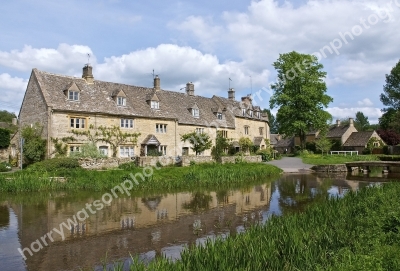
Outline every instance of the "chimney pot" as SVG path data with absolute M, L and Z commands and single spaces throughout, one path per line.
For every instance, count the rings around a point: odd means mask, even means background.
M 194 96 L 194 84 L 192 82 L 188 82 L 186 85 L 186 93 L 190 96 Z
M 157 91 L 161 90 L 160 85 L 160 79 L 158 75 L 156 75 L 154 79 L 154 89 Z
M 91 66 L 88 64 L 86 64 L 83 68 L 82 78 L 85 79 L 88 84 L 93 84 L 94 82 L 94 78 L 92 72 L 92 66 Z
M 350 126 L 354 126 L 354 122 L 353 118 L 349 118 L 349 122 Z
M 235 92 L 234 88 L 230 88 L 228 92 L 228 99 L 231 100 L 235 100 Z
M 12 121 L 12 125 L 15 125 L 16 127 L 17 123 L 17 118 L 13 118 Z
M 341 123 L 341 122 L 338 118 L 336 121 L 337 127 L 339 127 Z

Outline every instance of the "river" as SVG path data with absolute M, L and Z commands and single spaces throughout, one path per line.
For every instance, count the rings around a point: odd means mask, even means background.
M 14 270 L 102 270 L 102 265 L 115 261 L 119 261 L 127 266 L 130 261 L 130 254 L 144 261 L 149 261 L 160 255 L 173 259 L 179 259 L 180 253 L 186 246 L 203 244 L 207 238 L 224 237 L 242 232 L 255 223 L 263 223 L 272 215 L 284 215 L 293 212 L 300 212 L 313 201 L 323 200 L 330 196 L 342 196 L 348 191 L 383 182 L 387 180 L 378 174 L 373 177 L 342 175 L 330 176 L 313 174 L 301 175 L 292 174 L 281 176 L 274 180 L 255 186 L 235 190 L 197 191 L 173 193 L 145 194 L 128 197 L 118 197 L 102 209 L 93 213 L 88 212 L 88 218 L 82 222 L 78 219 L 76 225 L 60 226 L 79 213 L 87 204 L 101 198 L 104 193 L 94 192 L 61 192 L 0 195 L 0 271 Z M 25 249 L 25 260 L 17 249 Z M 41 239 L 52 231 L 52 242 L 48 237 Z M 55 229 L 64 234 L 59 234 Z M 81 211 L 80 217 L 84 216 Z

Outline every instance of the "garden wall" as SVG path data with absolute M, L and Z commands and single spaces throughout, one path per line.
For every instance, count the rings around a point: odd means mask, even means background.
M 243 156 L 242 159 L 242 161 L 251 163 L 255 163 L 262 162 L 262 158 L 261 155 L 257 155 L 255 156 Z M 240 159 L 241 157 L 239 156 L 224 156 L 220 158 L 222 159 L 222 164 L 229 163 L 235 163 L 236 161 L 236 159 Z
M 313 166 L 311 169 L 317 172 L 346 172 L 348 171 L 346 165 L 342 164 L 338 164 L 336 165 L 321 165 Z
M 129 158 L 80 158 L 78 161 L 82 168 L 95 170 L 102 169 L 115 168 L 120 164 L 129 162 L 133 161 Z
M 162 166 L 164 166 L 173 165 L 180 162 L 180 160 L 176 160 L 176 158 L 174 157 L 154 156 L 145 156 L 141 157 L 137 157 L 136 160 L 136 165 L 141 167 L 152 166 L 156 166 L 158 161 Z

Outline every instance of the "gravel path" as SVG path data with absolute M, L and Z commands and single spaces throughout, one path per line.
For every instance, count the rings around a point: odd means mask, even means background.
M 282 159 L 278 160 L 271 161 L 265 163 L 274 165 L 280 168 L 285 172 L 283 173 L 308 173 L 313 171 L 310 168 L 314 165 L 304 164 L 301 159 L 302 158 L 290 157 L 283 157 Z

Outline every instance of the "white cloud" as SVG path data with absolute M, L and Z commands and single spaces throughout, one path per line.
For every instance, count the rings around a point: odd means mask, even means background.
M 92 50 L 88 46 L 78 45 L 70 45 L 63 43 L 58 46 L 58 49 L 48 48 L 33 48 L 26 44 L 22 50 L 13 50 L 9 52 L 0 51 L 0 65 L 22 71 L 28 71 L 34 68 L 55 72 L 60 72 L 64 74 L 76 74 L 88 60 L 87 54 L 91 54 L 93 56 Z M 95 64 L 96 60 L 95 57 L 91 57 L 91 62 Z
M 332 107 L 327 109 L 328 112 L 332 115 L 334 119 L 341 119 L 349 117 L 351 117 L 355 118 L 355 116 L 358 111 L 363 112 L 363 114 L 369 118 L 370 123 L 377 123 L 379 118 L 383 115 L 382 114 L 381 109 L 377 108 L 369 107 L 364 107 L 346 108 Z
M 359 106 L 362 106 L 369 107 L 373 106 L 373 104 L 370 99 L 366 98 L 365 98 L 362 100 L 357 102 Z
M 24 94 L 27 84 L 28 80 L 22 78 L 16 77 L 12 77 L 9 73 L 0 74 L 0 90 L 1 94 L 0 101 L 0 107 L 4 110 L 9 110 L 7 111 L 18 113 Z

